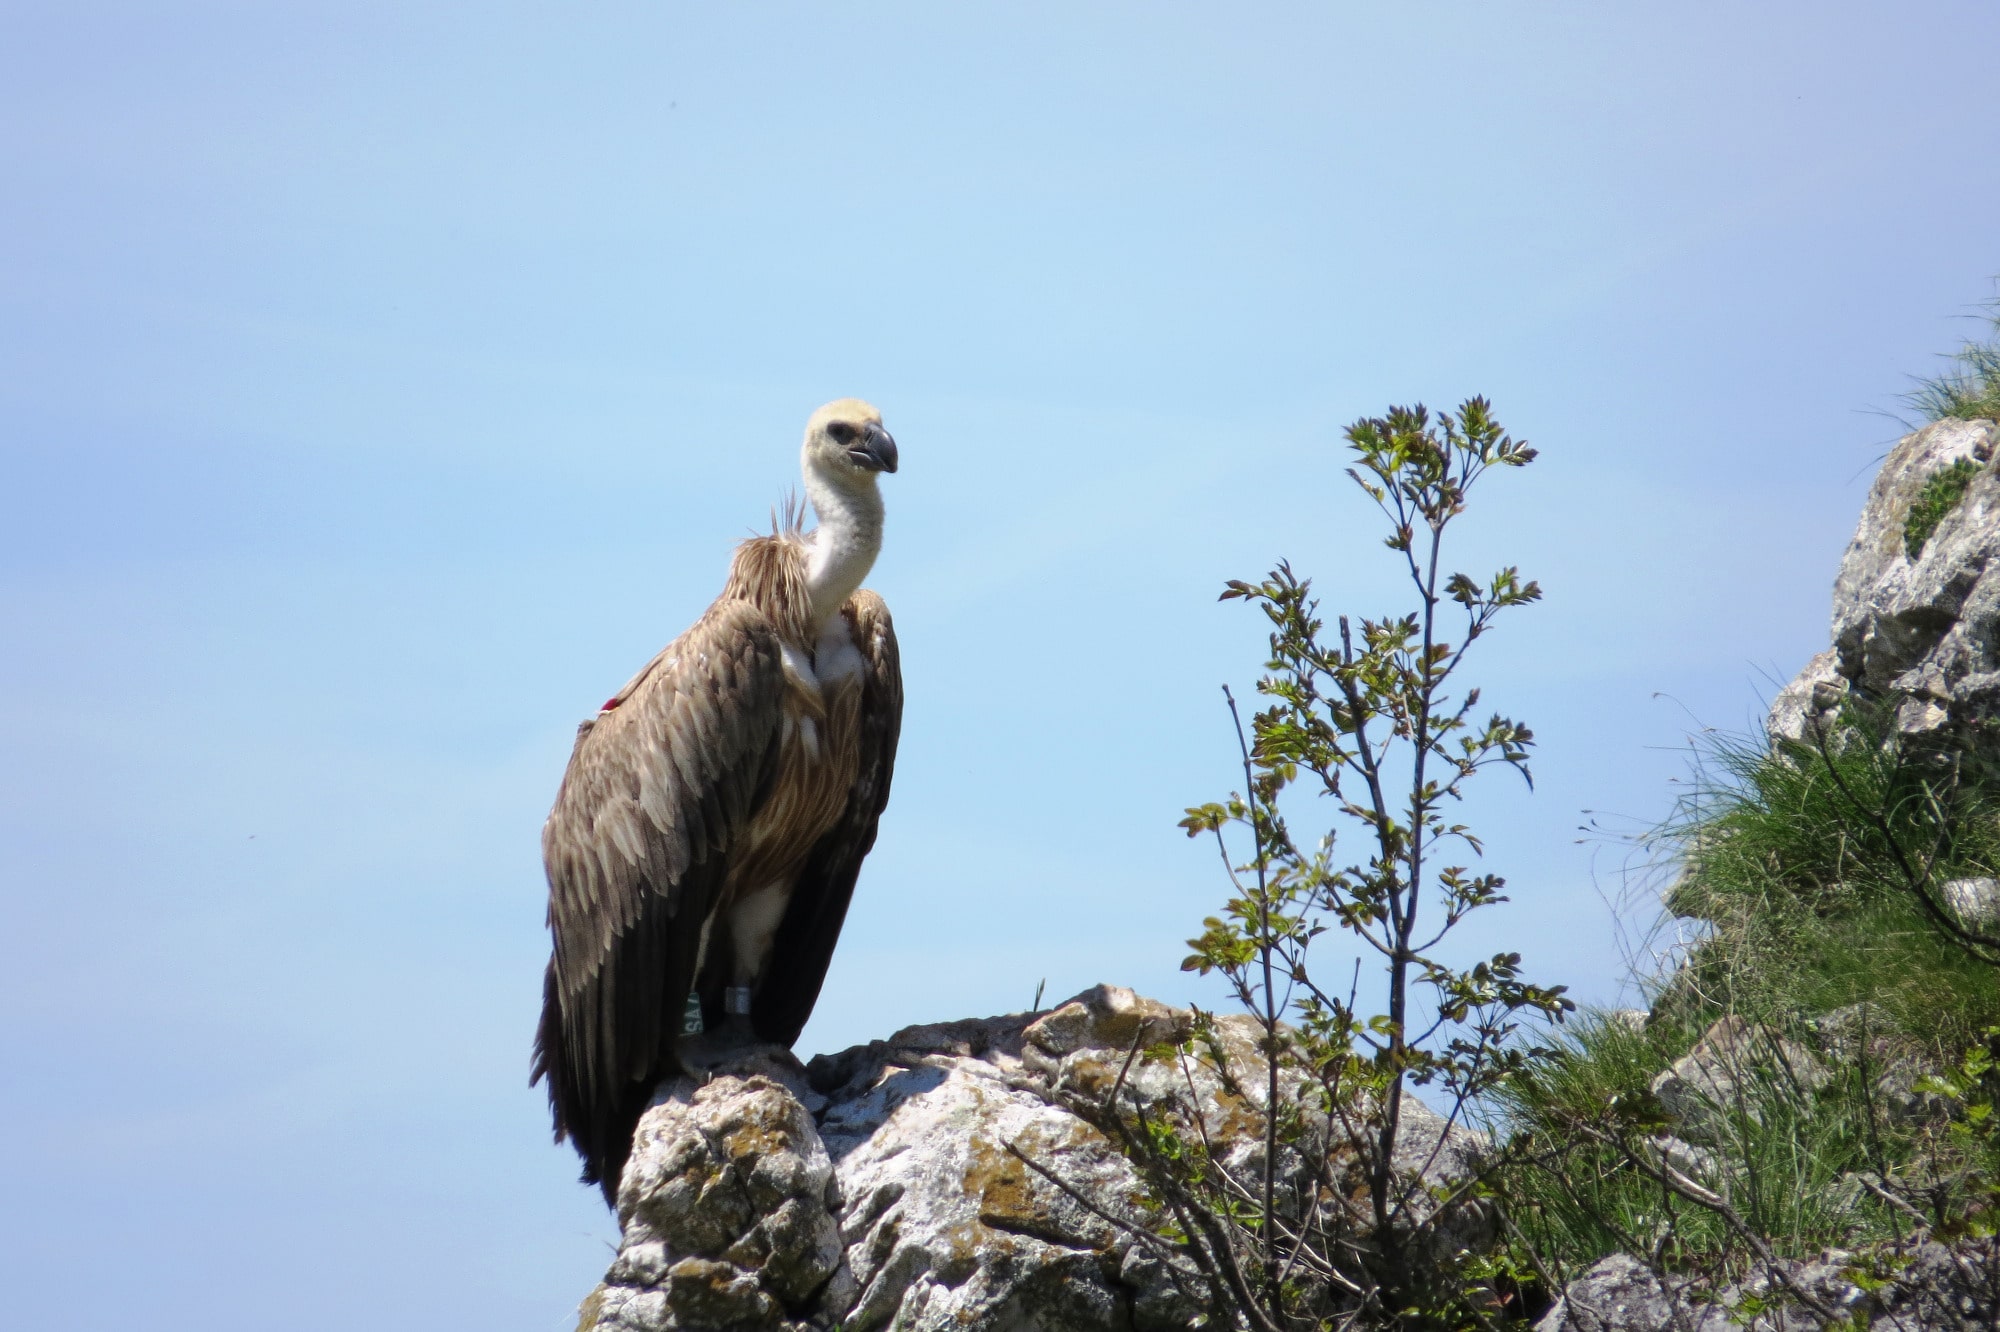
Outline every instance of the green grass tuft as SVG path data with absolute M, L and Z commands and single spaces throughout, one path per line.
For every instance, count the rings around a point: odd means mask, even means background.
M 1951 357 L 1952 368 L 1940 375 L 1919 380 L 1916 388 L 1904 396 L 1904 401 L 1929 421 L 1948 419 L 2000 419 L 2000 312 L 1991 317 L 1995 335 L 1984 340 L 1970 341 Z
M 1886 757 L 1877 721 L 1849 712 L 1850 741 L 1826 756 L 1804 747 L 1782 754 L 1755 742 L 1718 742 L 1707 753 L 1695 790 L 1664 834 L 1678 849 L 1682 873 L 1666 900 L 1672 914 L 1708 923 L 1709 937 L 1658 1003 L 1691 1007 L 1716 1017 L 1729 1011 L 1785 1026 L 1856 1002 L 1874 1002 L 1943 1056 L 2000 1018 L 2000 989 L 1990 968 L 1971 958 L 1926 920 L 1896 868 L 1885 834 L 1857 814 L 1854 801 L 1880 811 L 1899 844 L 1935 854 L 1935 881 L 2000 873 L 2000 789 L 1984 778 L 1965 777 L 1942 790 L 1938 771 L 1922 760 Z
M 1670 1133 L 1694 1140 L 1677 1165 L 1720 1194 L 1776 1252 L 1803 1256 L 1827 1247 L 1854 1249 L 1907 1234 L 1909 1218 L 1859 1181 L 1942 1179 L 1951 1165 L 1945 1110 L 1911 1112 L 1906 1098 L 1919 1070 L 1950 1068 L 2000 1020 L 2000 974 L 1947 939 L 1925 916 L 1896 868 L 1889 838 L 1935 856 L 1934 881 L 1995 872 L 2000 863 L 2000 786 L 1971 757 L 1902 752 L 1880 719 L 1850 709 L 1834 752 L 1741 741 L 1712 745 L 1702 756 L 1694 792 L 1660 835 L 1675 851 L 1681 874 L 1667 898 L 1670 911 L 1705 923 L 1706 936 L 1655 993 L 1643 1027 L 1609 1014 L 1582 1014 L 1495 1098 L 1498 1135 L 1513 1156 L 1497 1190 L 1516 1242 L 1562 1278 L 1613 1252 L 1634 1253 L 1710 1281 L 1733 1279 L 1749 1271 L 1753 1256 L 1722 1216 L 1675 1197 L 1625 1153 L 1659 1151 Z M 1727 1015 L 1760 1034 L 1735 1066 L 1736 1090 L 1700 1127 L 1673 1121 L 1650 1087 Z M 1990 1181 L 1993 1147 L 1971 1170 Z M 1806 1051 L 1802 1078 L 1783 1051 Z M 1860 810 L 1880 812 L 1888 835 Z
M 1926 543 L 1944 518 L 1958 506 L 1980 468 L 1972 459 L 1961 458 L 1927 478 L 1906 519 L 1904 534 L 1906 552 L 1912 560 L 1918 559 Z
M 1642 1032 L 1604 1015 L 1584 1015 L 1530 1075 L 1513 1080 L 1505 1095 L 1520 1161 L 1502 1187 L 1510 1220 L 1528 1246 L 1570 1276 L 1612 1252 L 1654 1255 L 1669 1268 L 1721 1277 L 1741 1276 L 1753 1257 L 1724 1218 L 1673 1196 L 1618 1149 L 1584 1139 L 1578 1126 L 1635 1125 L 1632 1142 L 1660 1142 L 1647 1132 L 1666 1123 L 1648 1084 L 1691 1046 L 1696 1034 L 1687 1026 L 1654 1022 Z M 1891 1238 L 1906 1229 L 1897 1213 L 1851 1182 L 1857 1172 L 1883 1173 L 1895 1158 L 1911 1155 L 1919 1130 L 1887 1123 L 1878 1105 L 1881 1068 L 1863 1061 L 1834 1064 L 1822 1085 L 1778 1063 L 1743 1064 L 1735 1093 L 1717 1106 L 1702 1143 L 1665 1160 L 1723 1196 L 1750 1225 L 1780 1252 L 1798 1254 Z

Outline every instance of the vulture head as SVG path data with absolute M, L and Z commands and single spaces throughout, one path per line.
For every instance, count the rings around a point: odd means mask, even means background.
M 882 426 L 880 411 L 862 400 L 849 398 L 838 400 L 819 408 L 808 421 L 801 462 L 807 475 L 820 477 L 848 491 L 872 485 L 878 473 L 897 471 L 898 455 L 895 440 Z

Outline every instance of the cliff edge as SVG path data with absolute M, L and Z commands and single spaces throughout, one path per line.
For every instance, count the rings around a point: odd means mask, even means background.
M 706 1074 L 663 1085 L 641 1122 L 618 1195 L 622 1245 L 602 1284 L 583 1302 L 578 1332 L 663 1332 L 667 1329 L 869 1332 L 879 1328 L 965 1332 L 1166 1332 L 1187 1327 L 1196 1313 L 1138 1233 L 1148 1223 L 1135 1174 L 1116 1148 L 1064 1104 L 1076 1095 L 1101 1097 L 1119 1082 L 1143 1099 L 1193 1098 L 1223 1153 L 1249 1163 L 1262 1151 L 1261 1107 L 1201 1066 L 1126 1061 L 1134 1048 L 1184 1037 L 1192 1015 L 1113 986 L 1100 986 L 1048 1011 L 917 1026 L 802 1066 L 782 1049 L 751 1049 Z M 1481 1140 L 1409 1099 L 1403 1110 L 1407 1164 L 1442 1182 Z M 1261 1064 L 1248 1018 L 1216 1020 L 1231 1063 L 1254 1087 Z

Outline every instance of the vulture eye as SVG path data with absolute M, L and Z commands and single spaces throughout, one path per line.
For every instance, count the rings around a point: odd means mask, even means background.
M 835 422 L 828 426 L 828 434 L 836 443 L 845 446 L 850 444 L 857 438 L 859 431 L 852 425 L 845 422 Z

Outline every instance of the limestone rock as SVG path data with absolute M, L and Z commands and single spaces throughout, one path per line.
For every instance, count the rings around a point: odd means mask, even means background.
M 1977 736 L 1990 748 L 2000 713 L 2000 539 L 2000 478 L 1992 461 L 2000 439 L 2000 422 L 1946 420 L 1907 435 L 1893 448 L 1878 473 L 1840 567 L 1833 594 L 1831 646 L 1776 695 L 1766 725 L 1773 739 L 1804 740 L 1832 714 L 1848 691 L 1893 705 L 1899 729 L 1914 734 L 1949 730 Z M 1944 517 L 1913 559 L 1905 545 L 1905 525 L 1913 505 L 1931 476 L 1963 459 L 1980 467 L 1959 504 Z
M 1605 1015 L 1609 1022 L 1634 1034 L 1643 1034 L 1651 1017 L 1650 1011 L 1645 1009 L 1624 1008 L 1610 1011 Z
M 1779 1259 L 1784 1282 L 1764 1270 L 1715 1291 L 1686 1275 L 1665 1274 L 1626 1254 L 1607 1257 L 1570 1282 L 1557 1302 L 1536 1325 L 1536 1332 L 1729 1332 L 1746 1327 L 1772 1332 L 1822 1332 L 1829 1324 L 1802 1306 L 1785 1282 L 1847 1321 L 1832 1326 L 1869 1327 L 1881 1332 L 1924 1332 L 1991 1327 L 2000 1311 L 2000 1251 L 1990 1239 L 1962 1241 L 1953 1247 L 1931 1241 L 1869 1255 L 1830 1251 L 1810 1260 Z
M 1835 714 L 1848 692 L 1848 680 L 1839 672 L 1839 654 L 1829 648 L 1816 655 L 1799 674 L 1782 688 L 1773 699 L 1766 724 L 1767 731 L 1771 736 L 1797 741 L 1808 741 L 1827 718 Z
M 1008 1147 L 1017 1148 L 1092 1199 L 1130 1199 L 1137 1184 L 1126 1163 L 1095 1131 L 1018 1083 L 1019 1025 L 974 1055 L 924 1029 L 904 1034 L 878 1059 L 867 1059 L 834 1094 L 821 1128 L 838 1159 L 843 1191 L 853 1200 L 841 1224 L 856 1292 L 851 1307 L 830 1308 L 846 1328 L 1085 1328 L 1129 1326 L 1131 1291 L 1120 1279 L 1123 1250 L 1118 1232 L 1029 1169 Z
M 1941 894 L 1945 902 L 1964 924 L 1977 928 L 2000 922 L 2000 880 L 1985 876 L 1950 880 L 1941 885 Z
M 1826 1013 L 1812 1022 L 1824 1062 L 1837 1070 L 1862 1072 L 1873 1081 L 1872 1101 L 1892 1118 L 1905 1122 L 1948 1117 L 1950 1108 L 1939 1095 L 1921 1090 L 1927 1076 L 1941 1072 L 1931 1052 L 1920 1042 L 1899 1031 L 1890 1016 L 1874 1004 L 1861 1001 Z
M 1676 1171 L 1693 1183 L 1726 1194 L 1728 1182 L 1715 1153 L 1669 1134 L 1658 1134 L 1643 1144 L 1650 1152 L 1654 1163 Z
M 818 1295 L 841 1266 L 842 1250 L 835 1214 L 840 1198 L 833 1167 L 810 1113 L 793 1088 L 762 1071 L 718 1075 L 702 1085 L 685 1078 L 664 1085 L 637 1127 L 631 1160 L 621 1180 L 618 1206 L 624 1238 L 587 1325 L 608 1332 L 654 1332 L 667 1328 L 777 1329 Z M 771 1053 L 761 1052 L 759 1063 L 773 1065 Z M 795 1064 L 797 1089 L 806 1087 Z
M 1101 1099 L 1119 1080 L 1148 1103 L 1193 1094 L 1229 1160 L 1249 1170 L 1262 1168 L 1262 1106 L 1201 1067 L 1192 1070 L 1193 1093 L 1177 1065 L 1126 1059 L 1135 1050 L 1186 1036 L 1193 1016 L 1116 987 L 1100 986 L 1046 1013 L 924 1025 L 799 1066 L 784 1051 L 758 1050 L 714 1066 L 705 1082 L 684 1079 L 662 1087 L 641 1123 L 618 1196 L 624 1242 L 603 1283 L 584 1305 L 579 1332 L 666 1332 L 671 1329 L 789 1332 L 837 1327 L 847 1332 L 1173 1332 L 1198 1314 L 1157 1252 L 1132 1234 L 1147 1224 L 1137 1177 L 1120 1152 L 1072 1108 L 1078 1097 Z M 1445 1123 L 1413 1099 L 1405 1100 L 1402 1163 L 1435 1184 L 1458 1178 L 1482 1139 Z M 1252 1023 L 1222 1019 L 1216 1036 L 1244 1071 L 1261 1069 Z M 1120 1217 L 1115 1225 L 1078 1200 Z
M 1731 1014 L 1714 1023 L 1692 1050 L 1655 1078 L 1650 1089 L 1677 1126 L 1681 1137 L 1695 1143 L 1714 1143 L 1719 1126 L 1742 1114 L 1759 1121 L 1764 1102 L 1774 1095 L 1805 1096 L 1823 1086 L 1831 1074 L 1813 1052 L 1768 1029 Z
M 1536 1325 L 1536 1332 L 1691 1332 L 1707 1330 L 1701 1321 L 1689 1321 L 1690 1311 L 1678 1288 L 1637 1259 L 1621 1253 L 1602 1260 L 1567 1286 L 1562 1296 Z

